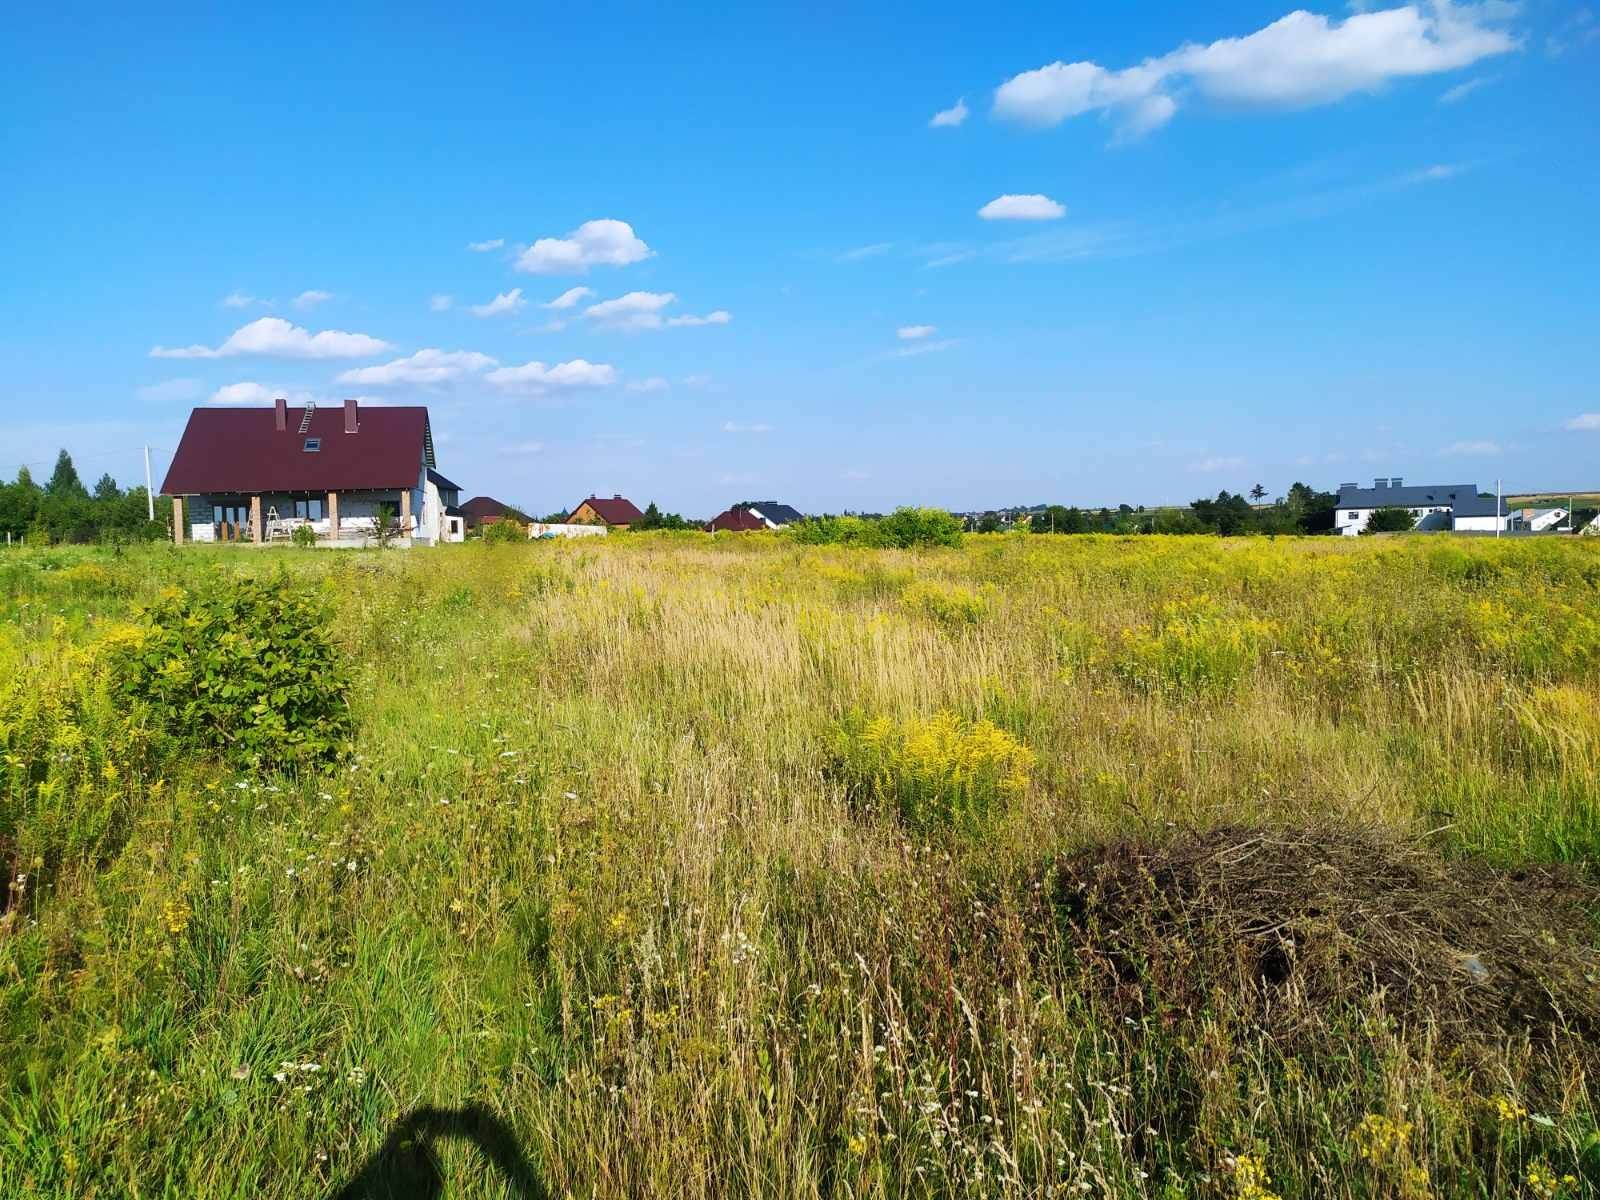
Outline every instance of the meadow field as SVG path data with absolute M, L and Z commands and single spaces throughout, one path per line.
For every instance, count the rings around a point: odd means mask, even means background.
M 360 552 L 157 547 L 0 550 L 0 1197 L 624 1196 L 629 1197 L 1600 1197 L 1600 542 L 1547 540 L 969 536 L 960 548 L 911 551 L 797 545 L 779 535 L 644 534 L 588 541 Z

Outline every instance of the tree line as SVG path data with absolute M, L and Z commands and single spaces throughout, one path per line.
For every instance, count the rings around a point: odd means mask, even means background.
M 1251 534 L 1313 534 L 1333 531 L 1336 495 L 1296 481 L 1285 495 L 1269 505 L 1258 503 L 1267 493 L 1258 483 L 1248 495 L 1220 491 L 1215 498 L 1197 498 L 1189 507 L 1148 509 L 1123 503 L 1114 508 L 1081 508 L 1076 506 L 1046 505 L 1025 515 L 1029 533 L 1207 534 L 1230 535 Z M 1004 514 L 990 511 L 977 519 L 974 527 L 980 532 L 993 532 L 1008 527 Z
M 0 484 L 0 536 L 35 543 L 79 543 L 159 540 L 169 535 L 166 519 L 149 520 L 147 492 L 143 486 L 124 490 L 108 472 L 90 489 L 84 485 L 67 450 L 61 450 L 50 478 L 41 487 L 24 465 L 12 481 Z

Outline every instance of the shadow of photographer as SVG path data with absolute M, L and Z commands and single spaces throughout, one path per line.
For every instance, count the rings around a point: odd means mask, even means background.
M 424 1107 L 412 1111 L 394 1125 L 384 1143 L 334 1195 L 331 1200 L 439 1200 L 445 1195 L 445 1179 L 434 1147 L 439 1141 L 451 1139 L 470 1142 L 504 1179 L 509 1195 L 520 1200 L 546 1200 L 549 1194 L 522 1151 L 511 1128 L 485 1105 L 471 1104 L 455 1109 Z

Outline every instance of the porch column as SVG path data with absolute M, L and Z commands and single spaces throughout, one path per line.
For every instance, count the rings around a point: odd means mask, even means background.
M 400 520 L 402 535 L 409 535 L 411 531 L 411 492 L 409 488 L 400 491 Z
M 261 544 L 263 540 L 261 495 L 251 495 L 250 516 L 252 535 L 252 541 L 257 544 Z
M 338 494 L 330 491 L 327 496 L 327 507 L 329 534 L 329 541 L 337 541 L 339 533 Z
M 184 543 L 184 508 L 182 496 L 176 495 L 172 497 L 173 511 L 173 536 L 175 544 L 180 545 Z

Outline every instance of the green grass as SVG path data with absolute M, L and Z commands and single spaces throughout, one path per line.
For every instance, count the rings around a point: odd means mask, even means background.
M 0 552 L 0 751 L 0 865 L 26 877 L 0 932 L 0 1196 L 301 1196 L 329 1193 L 355 1175 L 413 1109 L 483 1104 L 501 1117 L 551 1196 L 1244 1196 L 1258 1155 L 1282 1197 L 1526 1196 L 1530 1168 L 1574 1174 L 1565 1195 L 1599 1195 L 1581 1157 L 1596 1123 L 1589 1049 L 1561 1030 L 1487 1037 L 1470 1052 L 1440 1040 L 1426 1013 L 1393 1011 L 1360 986 L 1288 1047 L 1222 993 L 1191 1013 L 1113 1011 L 1042 883 L 1058 857 L 1129 834 L 1160 840 L 1183 828 L 1361 825 L 1494 871 L 1554 865 L 1574 880 L 1594 879 L 1600 837 L 1600 543 L 984 536 L 926 553 L 793 546 L 778 537 L 691 535 L 387 552 L 35 550 Z M 352 675 L 353 755 L 329 771 L 286 776 L 232 769 L 106 700 L 96 647 L 122 635 L 135 607 L 211 572 L 267 575 L 281 567 L 332 605 L 331 635 Z M 913 731 L 943 712 L 1026 746 L 1032 768 L 975 822 L 927 829 L 854 795 L 837 747 L 861 716 Z M 501 1196 L 505 1185 L 467 1143 L 440 1140 L 438 1167 L 454 1196 Z M 1369 1113 L 1410 1124 L 1402 1150 L 1363 1160 L 1349 1134 Z

